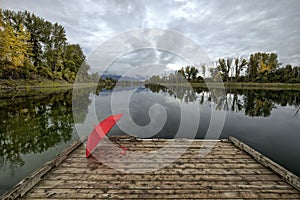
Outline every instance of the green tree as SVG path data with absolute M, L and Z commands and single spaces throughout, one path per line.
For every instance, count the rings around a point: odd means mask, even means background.
M 199 72 L 197 68 L 193 66 L 193 67 L 190 68 L 191 78 L 192 76 L 191 80 L 196 81 L 197 77 L 197 75 Z
M 158 75 L 153 75 L 150 79 L 150 83 L 155 84 L 159 84 L 160 82 L 160 76 Z
M 278 58 L 277 54 L 273 53 L 265 53 L 257 52 L 259 53 L 251 54 L 250 56 L 250 60 L 249 58 L 247 73 L 249 81 L 255 81 L 264 82 L 268 80 L 267 77 L 268 74 L 274 72 L 279 66 Z
M 95 79 L 96 74 L 88 74 L 90 67 L 85 62 L 85 57 L 80 46 L 78 45 L 68 44 L 65 29 L 57 23 L 54 24 L 26 11 L 19 11 L 1 10 L 1 46 L 1 75 L 2 79 L 4 73 L 7 77 L 7 71 L 12 71 L 15 78 L 28 78 L 28 75 L 34 74 L 37 77 L 43 77 L 54 80 L 56 79 L 65 80 L 69 82 L 73 82 L 80 67 L 83 66 L 85 73 L 88 77 L 83 78 L 83 75 L 80 79 L 84 80 Z M 16 68 L 17 64 L 19 68 L 23 62 L 23 73 L 16 73 L 11 70 Z M 24 47 L 23 49 L 26 53 L 20 53 L 20 47 Z M 12 59 L 13 52 L 19 56 Z M 18 43 L 18 41 L 23 41 L 24 45 L 22 43 Z M 28 47 L 26 51 L 25 42 Z M 12 50 L 9 53 L 8 50 Z
M 69 44 L 64 46 L 63 63 L 63 78 L 68 81 L 71 82 L 75 80 L 75 77 L 80 67 L 84 64 L 85 60 L 85 56 L 80 45 L 76 44 Z M 87 71 L 91 68 L 87 67 L 86 69 Z M 89 76 L 88 75 L 87 72 L 85 75 Z
M 25 17 L 24 24 L 25 26 L 31 34 L 31 36 L 30 40 L 33 45 L 31 58 L 35 67 L 40 67 L 44 65 L 43 60 L 45 60 L 44 52 L 45 50 L 44 46 L 49 46 L 51 42 L 50 37 L 51 33 L 52 25 L 51 23 L 37 16 L 26 11 L 25 12 Z
M 300 78 L 300 67 L 295 66 L 292 68 L 292 73 L 291 71 L 293 78 Z
M 258 56 L 256 56 L 252 54 L 251 53 L 250 58 L 248 63 L 248 67 L 246 72 L 248 77 L 248 81 L 254 81 L 256 78 L 258 74 L 258 69 L 259 63 L 257 57 Z
M 203 77 L 204 79 L 206 71 L 206 67 L 203 63 L 201 66 Z
M 14 30 L 12 26 L 8 24 L 5 24 L 1 19 L 1 28 L 0 32 L 1 36 L 0 45 L 0 63 L 1 71 L 0 71 L 2 78 L 21 78 L 19 77 L 26 78 L 27 74 L 24 74 L 24 72 L 28 72 L 32 69 L 31 64 L 29 57 L 31 50 L 31 44 L 32 43 L 28 42 L 30 38 L 30 34 L 25 30 L 21 23 L 18 30 Z
M 185 75 L 188 81 L 192 80 L 191 79 L 192 74 L 191 71 L 191 67 L 190 66 L 186 66 L 185 69 Z
M 224 59 L 220 59 L 219 58 L 217 67 L 219 71 L 220 71 L 222 75 L 224 80 L 227 81 L 228 81 L 229 77 L 229 74 L 231 67 L 233 59 L 231 58 L 227 58 L 226 60 Z
M 245 68 L 247 64 L 247 60 L 243 58 L 236 58 L 235 61 L 235 76 L 236 80 L 239 78 L 241 71 Z
M 46 63 L 47 65 L 55 75 L 56 78 L 61 79 L 62 79 L 63 75 L 63 67 L 64 67 L 63 63 L 64 51 L 67 39 L 66 38 L 66 34 L 64 28 L 56 23 L 52 26 L 49 44 L 47 44 L 45 53 Z

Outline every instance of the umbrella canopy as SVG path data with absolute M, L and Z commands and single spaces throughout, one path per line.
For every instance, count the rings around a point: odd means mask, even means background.
M 89 157 L 90 155 L 97 145 L 111 129 L 116 123 L 123 115 L 124 114 L 116 114 L 118 115 L 113 115 L 108 117 L 99 123 L 93 130 L 88 137 L 87 143 L 86 146 L 86 157 Z

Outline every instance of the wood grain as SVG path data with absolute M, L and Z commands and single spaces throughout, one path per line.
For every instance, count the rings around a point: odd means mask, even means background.
M 58 164 L 51 168 L 41 178 L 28 192 L 13 196 L 22 199 L 138 199 L 300 199 L 300 192 L 284 178 L 273 171 L 265 164 L 266 160 L 261 163 L 250 154 L 246 153 L 244 148 L 238 148 L 234 145 L 246 147 L 234 140 L 210 141 L 196 140 L 192 141 L 179 139 L 173 140 L 143 140 L 135 138 L 116 138 L 113 139 L 128 149 L 124 156 L 107 140 L 100 144 L 94 152 L 93 157 L 86 159 L 84 145 L 80 146 L 63 157 Z M 126 173 L 126 170 L 135 169 L 151 169 L 167 163 L 168 165 L 148 173 Z M 159 150 L 169 144 L 173 142 L 173 146 L 165 148 L 164 155 Z M 121 171 L 111 168 L 110 163 L 125 170 Z M 177 158 L 181 148 L 188 150 Z M 207 151 L 203 157 L 198 153 L 202 151 Z M 141 157 L 135 157 L 135 153 L 141 153 Z M 254 150 L 247 146 L 246 151 Z

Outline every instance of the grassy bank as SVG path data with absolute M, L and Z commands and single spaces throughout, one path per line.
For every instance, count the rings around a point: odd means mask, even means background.
M 226 88 L 239 89 L 259 89 L 276 90 L 300 90 L 300 84 L 298 83 L 293 84 L 287 83 L 224 83 L 224 85 Z
M 258 89 L 277 90 L 300 90 L 300 83 L 291 84 L 287 83 L 223 83 L 225 84 L 219 83 L 212 83 L 211 82 L 210 87 L 218 88 L 225 87 L 229 89 Z M 189 83 L 191 84 L 183 83 L 184 84 L 176 83 L 164 83 L 160 85 L 169 86 L 179 86 L 186 87 L 190 86 L 195 87 L 200 87 L 207 88 L 207 87 L 206 83 Z
M 0 90 L 0 100 L 3 99 L 13 99 L 23 97 L 27 97 L 42 96 L 46 96 L 50 94 L 56 93 L 60 93 L 65 92 L 73 89 L 70 87 L 54 87 L 52 88 L 44 88 L 26 89 L 13 89 L 9 90 L 5 89 L 6 90 Z
M 66 81 L 58 80 L 54 80 L 56 81 L 46 79 L 32 80 L 1 80 L 0 78 L 0 90 L 6 90 L 29 89 L 48 88 L 71 88 L 75 85 L 73 83 L 70 83 Z M 94 86 L 97 84 L 93 83 L 79 83 L 81 84 L 76 84 L 76 86 L 81 87 L 85 87 Z
M 24 97 L 42 95 L 46 95 L 48 94 L 57 92 L 58 93 L 73 89 L 74 84 L 73 83 L 69 83 L 65 81 L 53 81 L 45 79 L 43 80 L 16 80 L 18 81 L 12 80 L 0 80 L 0 98 L 7 98 Z M 91 83 L 82 83 L 80 84 L 76 84 L 76 87 L 82 88 L 95 86 L 95 84 Z
M 7 90 L 12 89 L 22 89 L 41 88 L 47 88 L 66 87 L 73 87 L 73 84 L 65 81 L 54 81 L 46 79 L 41 79 L 37 80 L 0 80 L 0 89 L 4 90 L 7 89 Z

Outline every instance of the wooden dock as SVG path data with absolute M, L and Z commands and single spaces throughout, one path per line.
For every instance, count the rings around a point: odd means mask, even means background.
M 189 148 L 181 157 L 163 168 L 147 173 L 131 173 L 121 172 L 107 166 L 97 159 L 93 158 L 86 159 L 84 145 L 80 142 L 76 143 L 20 183 L 1 197 L 5 199 L 109 199 L 224 199 L 300 199 L 300 182 L 298 177 L 233 137 L 228 140 L 211 141 L 201 140 L 195 140 L 190 144 L 186 144 L 184 139 L 178 141 L 178 148 Z M 97 148 L 93 155 L 101 155 L 106 162 L 110 159 L 125 169 L 153 167 L 161 162 L 168 162 L 173 154 L 160 156 L 154 164 L 150 157 L 140 162 L 117 161 L 124 155 L 119 153 L 112 156 L 110 147 L 103 145 Z M 118 139 L 119 143 L 126 147 L 128 152 L 152 152 L 166 146 L 170 140 L 159 139 L 147 140 L 134 139 Z M 204 152 L 207 148 L 207 155 L 203 157 L 199 154 L 200 148 Z M 175 153 L 177 148 L 169 148 L 170 152 Z

